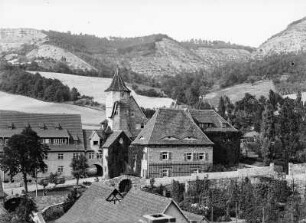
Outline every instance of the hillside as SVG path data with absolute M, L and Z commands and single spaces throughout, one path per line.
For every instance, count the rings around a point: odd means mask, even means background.
M 79 76 L 67 74 L 47 72 L 39 72 L 43 77 L 50 78 L 54 78 L 60 80 L 64 84 L 70 87 L 76 87 L 80 93 L 89 96 L 93 96 L 94 100 L 102 104 L 105 104 L 106 92 L 104 92 L 110 84 L 112 80 L 111 78 L 87 77 L 83 76 Z M 135 98 L 135 99 L 141 107 L 148 108 L 169 107 L 173 101 L 172 99 L 168 98 L 159 98 L 149 97 L 138 95 L 132 90 L 132 94 Z M 131 90 L 131 85 L 127 84 L 127 85 Z M 36 73 L 35 71 L 30 73 Z
M 0 91 L 0 96 L 1 108 L 7 110 L 11 110 L 24 112 L 37 113 L 58 113 L 77 114 L 81 114 L 82 121 L 83 127 L 88 128 L 95 127 L 97 128 L 105 116 L 105 112 L 88 108 L 68 104 L 60 103 L 55 103 L 45 102 L 28 97 L 17 95 L 10 94 Z
M 103 77 L 109 76 L 111 71 L 115 65 L 120 64 L 120 66 L 142 75 L 156 77 L 167 75 L 173 76 L 182 72 L 194 72 L 202 69 L 207 70 L 212 69 L 213 67 L 222 65 L 230 61 L 240 61 L 247 60 L 251 54 L 249 48 L 225 43 L 219 49 L 217 45 L 198 45 L 194 43 L 179 42 L 163 34 L 159 34 L 147 36 L 131 38 L 119 38 L 115 37 L 107 38 L 100 38 L 95 36 L 83 34 L 78 35 L 53 31 L 42 31 L 31 29 L 0 29 L 0 54 L 13 64 L 22 64 L 36 62 L 46 70 L 52 71 L 55 65 L 62 64 L 66 65 L 73 70 L 95 70 Z
M 293 52 L 306 51 L 306 17 L 303 18 L 292 23 L 288 25 L 286 29 L 274 35 L 262 44 L 259 47 L 254 54 L 256 56 L 265 56 L 277 53 L 289 53 Z
M 259 81 L 252 84 L 248 83 L 240 84 L 238 84 L 234 86 L 222 89 L 211 92 L 205 95 L 204 100 L 215 107 L 217 107 L 221 96 L 228 96 L 233 103 L 242 99 L 245 95 L 245 93 L 250 93 L 248 94 L 254 95 L 258 98 L 261 96 L 265 96 L 266 98 L 269 94 L 270 89 L 271 90 L 276 91 L 275 87 L 272 81 Z

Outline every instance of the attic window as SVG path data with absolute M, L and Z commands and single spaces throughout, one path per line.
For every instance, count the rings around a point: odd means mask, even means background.
M 178 139 L 172 136 L 168 136 L 162 139 L 166 140 L 178 140 Z
M 199 127 L 202 129 L 204 129 L 214 127 L 214 124 L 212 123 L 199 123 Z
M 144 123 L 141 123 L 141 128 L 144 128 Z
M 198 140 L 196 138 L 189 136 L 187 137 L 185 137 L 184 140 Z
M 46 125 L 43 123 L 39 123 L 39 128 L 42 129 L 46 129 Z
M 8 126 L 8 129 L 15 129 L 15 127 L 14 123 L 9 123 L 11 124 L 8 124 L 7 128 Z
M 61 127 L 60 123 L 55 123 L 55 128 L 59 130 L 63 128 Z
M 144 137 L 142 136 L 141 135 L 139 139 L 141 140 L 144 140 Z

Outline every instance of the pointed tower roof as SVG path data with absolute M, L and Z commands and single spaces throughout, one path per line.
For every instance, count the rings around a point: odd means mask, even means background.
M 115 73 L 111 84 L 105 91 L 105 92 L 112 91 L 118 91 L 131 92 L 126 86 L 123 80 L 118 71 L 119 69 L 117 68 Z

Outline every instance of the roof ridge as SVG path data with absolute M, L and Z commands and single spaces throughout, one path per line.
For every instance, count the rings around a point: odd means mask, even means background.
M 189 111 L 190 110 L 183 110 L 183 111 L 189 119 L 196 127 L 206 138 L 210 143 L 211 141 L 211 144 L 214 144 L 208 137 L 201 129 L 195 122 L 192 117 L 192 116 Z
M 153 133 L 153 131 L 155 127 L 156 122 L 157 120 L 156 121 L 159 111 L 160 113 L 160 109 L 157 109 L 157 110 L 153 116 L 150 120 L 152 119 L 152 121 L 154 117 L 155 119 L 155 120 L 151 129 L 150 136 L 148 140 L 148 145 L 150 141 Z

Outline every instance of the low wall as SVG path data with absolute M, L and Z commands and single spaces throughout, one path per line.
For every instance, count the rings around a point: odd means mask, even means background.
M 289 163 L 288 166 L 288 174 L 289 176 L 296 175 L 305 174 L 306 176 L 306 163 L 297 164 Z
M 178 181 L 181 183 L 185 183 L 189 181 L 194 181 L 197 179 L 205 179 L 213 180 L 234 179 L 241 179 L 247 177 L 255 177 L 262 176 L 275 177 L 277 174 L 275 170 L 274 169 L 274 165 L 273 163 L 269 165 L 271 166 L 259 167 L 254 167 L 250 168 L 238 169 L 237 171 L 219 172 L 196 173 L 190 176 L 174 177 L 155 178 L 155 185 L 158 186 L 162 184 L 163 185 L 167 185 L 171 184 L 173 180 Z M 148 186 L 150 180 L 147 180 L 146 183 Z

